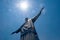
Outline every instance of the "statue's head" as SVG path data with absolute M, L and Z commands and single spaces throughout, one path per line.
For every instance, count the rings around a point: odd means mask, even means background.
M 25 21 L 28 21 L 28 18 L 25 18 Z

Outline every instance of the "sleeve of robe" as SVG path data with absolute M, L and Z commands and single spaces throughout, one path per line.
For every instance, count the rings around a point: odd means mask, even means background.
M 38 18 L 41 14 L 42 10 L 43 12 L 44 6 L 36 16 L 32 18 L 32 22 L 34 23 Z
M 21 26 L 21 27 L 15 31 L 10 34 L 12 34 L 16 33 L 21 32 L 21 28 L 23 27 L 25 23 L 22 25 Z

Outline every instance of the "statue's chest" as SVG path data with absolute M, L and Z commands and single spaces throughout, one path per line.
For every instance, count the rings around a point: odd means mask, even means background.
M 27 21 L 29 22 L 26 22 L 22 29 L 22 32 L 27 31 L 32 29 L 33 24 L 31 20 Z

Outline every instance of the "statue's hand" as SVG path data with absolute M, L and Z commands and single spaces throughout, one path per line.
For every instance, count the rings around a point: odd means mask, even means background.
M 45 7 L 41 7 L 43 8 L 39 11 L 42 12 Z
M 17 32 L 12 32 L 11 35 L 15 33 Z

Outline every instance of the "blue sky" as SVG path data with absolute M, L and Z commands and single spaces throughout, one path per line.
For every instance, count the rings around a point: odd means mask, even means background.
M 60 2 L 59 4 L 60 1 L 58 0 L 28 0 L 28 2 L 29 2 L 31 6 L 30 7 L 27 11 L 28 12 L 25 12 L 21 10 L 19 10 L 21 9 L 16 7 L 16 3 L 20 2 L 22 0 L 0 0 L 0 40 L 19 40 L 20 38 L 20 33 L 12 35 L 10 35 L 11 33 L 12 32 L 16 30 L 25 22 L 24 18 L 29 17 L 30 18 L 34 17 L 38 12 L 39 14 L 40 9 L 41 9 L 40 5 L 46 6 L 45 7 L 45 12 L 44 13 L 46 14 L 43 14 L 43 11 L 41 15 L 35 23 L 35 27 L 38 34 L 40 40 L 60 40 Z

